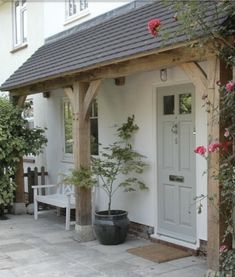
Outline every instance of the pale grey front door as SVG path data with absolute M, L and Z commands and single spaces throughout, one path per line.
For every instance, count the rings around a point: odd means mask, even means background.
M 158 142 L 157 146 L 158 174 L 158 220 L 157 233 L 163 235 L 193 243 L 196 241 L 196 210 L 194 198 L 196 196 L 195 177 L 195 156 L 194 152 L 195 144 L 195 127 L 194 119 L 195 115 L 194 94 L 194 86 L 191 84 L 183 84 L 185 85 L 170 86 L 157 89 L 158 101 L 158 131 L 157 138 Z

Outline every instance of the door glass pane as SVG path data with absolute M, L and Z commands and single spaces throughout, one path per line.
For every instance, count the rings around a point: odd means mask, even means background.
M 163 103 L 164 107 L 163 112 L 164 110 L 164 115 L 167 115 L 174 114 L 174 95 L 167 95 L 169 96 L 164 96 L 163 99 Z
M 192 102 L 192 97 L 190 93 L 186 94 L 180 94 L 179 97 L 179 113 L 182 114 L 191 114 Z

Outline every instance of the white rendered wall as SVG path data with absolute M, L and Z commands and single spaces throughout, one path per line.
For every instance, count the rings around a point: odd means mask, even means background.
M 156 132 L 157 128 L 157 120 L 156 116 L 157 112 L 157 97 L 156 93 L 157 87 L 165 85 L 175 85 L 190 82 L 183 71 L 176 67 L 168 70 L 168 81 L 164 83 L 159 80 L 159 71 L 154 71 L 132 75 L 126 78 L 126 82 L 124 86 L 114 86 L 114 80 L 105 80 L 98 95 L 99 125 L 99 140 L 104 146 L 114 141 L 114 136 L 116 127 L 121 125 L 126 120 L 128 116 L 135 115 L 136 123 L 140 128 L 135 137 L 134 142 L 134 148 L 147 157 L 146 160 L 149 166 L 145 172 L 140 176 L 149 187 L 149 191 L 127 193 L 121 191 L 114 196 L 113 203 L 113 208 L 128 210 L 130 219 L 136 222 L 152 226 L 157 227 L 157 154 L 156 150 L 157 140 Z M 50 98 L 46 99 L 46 105 L 44 105 L 46 112 L 45 116 L 48 120 L 48 128 L 47 167 L 50 174 L 50 181 L 55 182 L 59 172 L 65 171 L 73 167 L 72 161 L 69 162 L 63 159 L 61 102 L 64 95 L 62 91 L 54 91 Z M 201 91 L 196 91 L 196 118 L 195 122 L 196 132 L 196 145 L 207 145 L 207 115 L 202 106 Z M 206 163 L 204 159 L 197 155 L 196 158 L 196 176 L 197 195 L 206 194 L 207 188 L 206 181 L 206 175 L 202 175 L 206 168 Z M 197 215 L 197 234 L 199 239 L 207 240 L 207 226 L 206 201 L 204 201 L 202 213 Z M 100 191 L 96 191 L 96 208 L 101 209 L 107 209 L 107 197 Z
M 77 18 L 76 20 L 70 21 L 66 19 L 65 1 L 45 1 L 44 4 L 45 17 L 44 22 L 44 37 L 47 38 L 55 34 L 70 28 L 84 22 L 104 13 L 114 9 L 131 2 L 131 0 L 115 1 L 116 0 L 110 1 L 105 1 L 93 0 L 88 2 L 88 13 L 85 13 L 85 15 Z
M 112 80 L 106 81 L 100 94 L 98 99 L 99 109 L 99 127 L 100 141 L 106 143 L 112 141 L 114 126 L 120 124 L 125 121 L 128 115 L 135 114 L 136 122 L 140 128 L 135 139 L 135 147 L 138 151 L 146 156 L 149 167 L 146 173 L 142 176 L 150 190 L 146 192 L 122 193 L 121 197 L 115 197 L 113 208 L 121 208 L 129 210 L 130 220 L 157 227 L 157 160 L 156 146 L 157 142 L 156 131 L 156 126 L 157 122 L 156 117 L 157 111 L 156 98 L 156 87 L 164 85 L 174 85 L 191 82 L 187 76 L 178 68 L 168 69 L 168 80 L 165 84 L 159 80 L 159 71 L 137 74 L 126 78 L 126 84 L 120 87 L 114 86 Z M 196 117 L 195 121 L 196 133 L 196 145 L 207 145 L 207 115 L 202 106 L 201 92 L 196 91 Z M 205 196 L 207 192 L 206 177 L 203 173 L 206 169 L 206 161 L 201 157 L 196 155 L 196 171 L 197 177 L 196 181 L 197 191 L 197 195 L 204 194 Z M 207 208 L 206 201 L 204 201 L 202 213 L 197 215 L 197 233 L 199 239 L 207 240 Z M 106 203 L 101 196 L 99 208 L 106 209 Z

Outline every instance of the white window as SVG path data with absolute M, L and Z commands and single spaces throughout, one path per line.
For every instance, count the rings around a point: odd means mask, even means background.
M 76 16 L 80 14 L 84 11 L 87 10 L 88 6 L 88 0 L 66 0 L 66 17 L 69 18 Z
M 14 42 L 14 46 L 18 46 L 26 42 L 27 40 L 27 15 L 26 0 L 14 0 L 13 3 L 13 24 Z
M 73 152 L 73 139 L 72 132 L 73 128 L 72 123 L 72 110 L 71 105 L 68 99 L 69 98 L 64 98 L 63 101 L 63 122 L 64 144 L 63 148 L 64 152 L 64 156 L 67 160 L 67 158 L 72 158 Z M 98 107 L 97 102 L 95 99 L 92 103 L 91 107 L 90 116 L 90 140 L 91 154 L 94 155 L 98 155 Z
M 33 129 L 34 127 L 34 110 L 33 99 L 31 98 L 27 99 L 25 102 L 25 109 L 23 111 L 23 118 L 27 120 L 28 121 L 28 125 L 30 129 Z
M 65 157 L 67 157 L 72 156 L 73 152 L 73 137 L 72 130 L 73 132 L 72 121 L 72 112 L 71 105 L 68 99 L 66 98 L 64 98 L 63 105 L 63 115 L 64 141 L 64 153 Z
M 90 143 L 91 151 L 91 155 L 96 155 L 100 154 L 98 152 L 99 141 L 98 140 L 98 104 L 96 98 L 92 103 L 91 107 L 90 116 L 90 139 L 91 145 Z

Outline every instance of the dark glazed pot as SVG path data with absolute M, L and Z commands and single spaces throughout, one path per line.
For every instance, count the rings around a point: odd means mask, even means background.
M 111 210 L 111 214 L 109 215 L 108 216 L 108 211 L 105 211 L 95 212 L 94 228 L 97 238 L 101 244 L 106 245 L 115 245 L 123 243 L 126 239 L 127 234 L 128 232 L 129 224 L 129 220 L 127 216 L 129 214 L 125 211 L 121 210 Z

